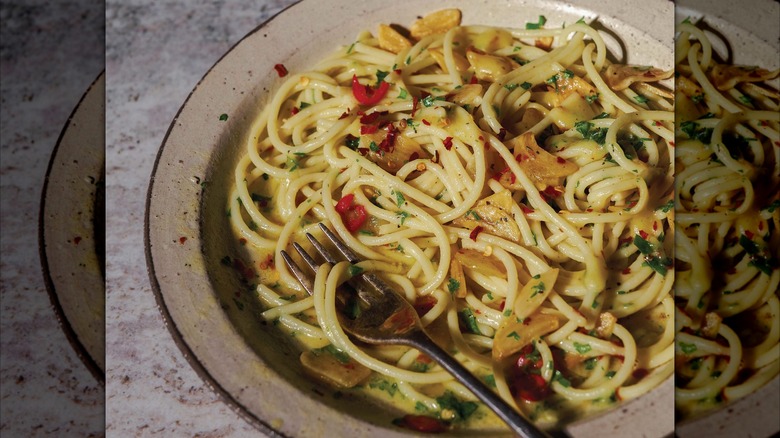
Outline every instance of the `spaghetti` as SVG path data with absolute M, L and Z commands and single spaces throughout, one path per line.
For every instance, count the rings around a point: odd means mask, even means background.
M 676 198 L 675 203 L 677 236 L 675 257 L 678 272 L 676 290 L 676 324 L 679 331 L 676 342 L 676 406 L 682 419 L 713 409 L 756 390 L 780 372 L 780 319 L 778 254 L 780 250 L 780 160 L 780 94 L 765 83 L 779 74 L 759 68 L 718 64 L 713 58 L 712 46 L 707 34 L 691 23 L 686 21 L 678 27 L 676 95 L 678 124 Z
M 378 347 L 355 344 L 342 330 L 338 316 L 361 310 L 338 299 L 337 286 L 349 276 L 366 269 L 378 273 L 414 303 L 429 334 L 479 377 L 541 427 L 558 427 L 589 412 L 610 408 L 619 401 L 638 397 L 672 375 L 674 354 L 672 237 L 673 170 L 670 149 L 674 137 L 672 95 L 657 83 L 672 73 L 649 67 L 610 64 L 601 34 L 582 21 L 556 29 L 546 29 L 544 17 L 520 30 L 460 25 L 460 11 L 444 9 L 417 21 L 409 34 L 381 24 L 377 36 L 363 31 L 354 43 L 336 51 L 307 72 L 288 75 L 253 124 L 244 156 L 237 165 L 229 207 L 231 224 L 253 261 L 245 273 L 266 309 L 262 316 L 292 334 L 301 346 L 303 368 L 334 385 L 367 391 L 402 410 L 399 425 L 423 431 L 432 420 L 436 427 L 496 428 L 497 419 L 451 376 L 415 350 L 404 347 Z M 365 261 L 353 266 L 345 262 L 317 271 L 314 296 L 308 296 L 283 265 L 274 263 L 293 241 L 309 248 L 304 233 L 318 234 L 319 222 L 327 223 Z

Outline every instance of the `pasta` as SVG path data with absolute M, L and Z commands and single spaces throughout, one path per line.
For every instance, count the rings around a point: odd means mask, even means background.
M 229 208 L 231 225 L 252 262 L 247 279 L 255 285 L 265 318 L 292 334 L 301 347 L 302 367 L 327 382 L 392 403 L 402 412 L 397 424 L 422 431 L 432 418 L 436 427 L 499 429 L 498 419 L 444 371 L 414 349 L 358 345 L 350 340 L 338 322 L 338 314 L 355 310 L 338 300 L 337 285 L 359 270 L 377 272 L 413 303 L 433 338 L 523 413 L 545 428 L 555 428 L 591 412 L 603 410 L 647 392 L 674 373 L 673 229 L 673 97 L 660 82 L 673 73 L 650 67 L 611 64 L 601 34 L 582 20 L 559 28 L 546 28 L 544 16 L 520 30 L 462 25 L 459 10 L 442 10 L 416 21 L 409 35 L 382 24 L 376 35 L 362 31 L 354 43 L 324 58 L 309 71 L 288 75 L 254 122 L 243 158 L 237 164 Z M 281 262 L 280 253 L 296 241 L 308 249 L 305 232 L 320 236 L 317 224 L 324 222 L 366 260 L 353 267 L 345 262 L 317 270 L 314 295 L 309 297 Z
M 680 419 L 713 409 L 756 390 L 780 373 L 780 321 L 778 252 L 780 247 L 780 122 L 780 95 L 765 83 L 779 74 L 761 68 L 718 64 L 714 59 L 711 42 L 705 33 L 688 21 L 678 27 L 681 32 L 676 43 L 678 141 L 676 147 L 676 227 L 678 231 L 675 256 L 677 265 L 676 308 L 677 342 L 676 403 Z

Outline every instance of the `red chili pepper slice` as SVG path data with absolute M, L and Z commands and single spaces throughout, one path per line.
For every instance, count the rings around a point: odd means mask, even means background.
M 443 142 L 443 144 L 446 150 L 451 150 L 452 146 L 452 137 L 446 137 Z
M 283 64 L 275 64 L 274 67 L 275 70 L 279 76 L 279 77 L 283 77 L 287 75 L 288 74 L 288 70 L 286 68 Z
M 481 226 L 476 226 L 471 232 L 469 237 L 470 237 L 471 240 L 476 241 L 478 235 L 483 231 L 483 227 Z
M 549 388 L 547 383 L 540 374 L 523 373 L 518 374 L 513 386 L 515 394 L 521 399 L 534 402 L 544 400 L 549 394 Z
M 404 417 L 394 420 L 393 423 L 397 426 L 420 432 L 431 433 L 441 433 L 447 431 L 448 429 L 447 425 L 440 420 L 429 416 L 421 415 L 405 415 Z
M 373 134 L 373 133 L 377 132 L 379 126 L 375 125 L 362 125 L 360 131 L 361 135 Z
M 358 80 L 357 76 L 353 74 L 352 85 L 352 91 L 355 98 L 360 104 L 369 106 L 371 105 L 375 105 L 383 99 L 389 90 L 389 83 L 382 81 L 376 89 L 369 86 L 361 84 Z
M 358 231 L 366 221 L 368 216 L 365 207 L 359 204 L 354 203 L 354 194 L 349 194 L 340 199 L 335 208 L 338 213 L 339 213 L 346 228 L 351 232 Z

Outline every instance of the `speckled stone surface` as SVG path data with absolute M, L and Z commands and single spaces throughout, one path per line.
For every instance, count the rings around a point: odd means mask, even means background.
M 192 89 L 214 63 L 247 33 L 293 2 L 289 0 L 250 1 L 109 1 L 106 6 L 107 144 L 106 206 L 107 210 L 107 316 L 106 433 L 110 436 L 263 436 L 245 421 L 200 378 L 186 360 L 165 326 L 150 286 L 143 246 L 143 220 L 148 183 L 156 155 L 171 122 Z
M 0 9 L 2 28 L 0 36 L 0 99 L 2 103 L 2 116 L 0 120 L 0 203 L 2 210 L 0 229 L 1 321 L 0 328 L 1 408 L 0 435 L 7 437 L 48 436 L 101 436 L 104 432 L 104 388 L 80 360 L 60 326 L 45 287 L 38 250 L 38 217 L 42 186 L 49 161 L 61 130 L 82 96 L 104 67 L 104 9 L 101 2 L 64 0 L 55 2 L 3 0 Z

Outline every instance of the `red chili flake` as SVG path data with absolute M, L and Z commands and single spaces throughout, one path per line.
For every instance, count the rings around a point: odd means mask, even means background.
M 632 375 L 635 379 L 640 380 L 649 375 L 649 371 L 648 370 L 643 368 L 640 368 L 633 371 Z
M 780 141 L 775 141 L 774 143 L 775 147 L 780 147 Z
M 402 74 L 402 70 L 400 69 L 395 69 L 394 72 L 395 73 L 399 75 Z
M 295 115 L 300 111 L 298 107 L 293 107 L 291 110 L 291 115 Z
M 284 77 L 288 74 L 288 70 L 286 68 L 283 64 L 276 64 L 275 63 L 274 68 L 277 73 L 279 77 Z
M 545 201 L 552 199 L 561 195 L 562 195 L 563 192 L 557 188 L 552 186 L 548 186 L 540 193 Z
M 564 158 L 560 157 L 556 157 L 556 162 L 560 164 L 563 164 L 567 162 Z
M 499 310 L 503 311 L 505 307 L 506 303 L 506 301 L 505 299 L 501 301 L 499 308 Z
M 631 273 L 631 269 L 632 268 L 629 267 L 625 268 L 622 272 L 622 274 L 627 275 Z
M 586 212 L 593 212 L 593 209 L 592 208 L 588 208 L 587 207 Z
M 442 433 L 448 430 L 447 424 L 440 420 L 426 415 L 415 415 L 409 414 L 393 420 L 393 424 L 397 426 L 419 432 L 430 433 Z
M 236 258 L 237 259 L 233 259 L 233 266 L 236 271 L 243 275 L 245 279 L 251 279 L 256 276 L 254 270 L 250 267 L 246 266 L 240 259 Z
M 764 223 L 763 221 L 759 221 L 758 226 L 758 230 L 761 231 L 762 231 L 764 227 Z
M 394 125 L 392 123 L 387 125 L 387 134 L 385 138 L 380 142 L 379 147 L 382 150 L 388 152 L 393 152 L 395 140 L 398 132 Z
M 765 120 L 763 120 L 759 122 L 760 126 L 768 126 L 768 122 Z
M 648 233 L 643 230 L 641 230 L 640 229 L 639 234 L 642 239 L 647 239 L 648 235 L 649 237 Z
M 619 389 L 621 388 L 617 388 L 615 391 L 615 397 L 617 401 L 621 401 L 623 400 L 619 393 Z
M 531 208 L 522 203 L 519 204 L 521 211 L 525 214 L 529 214 L 534 212 L 535 211 Z
M 378 131 L 378 126 L 376 125 L 362 125 L 360 131 L 361 135 L 372 134 Z
M 430 122 L 425 119 L 422 119 L 422 123 L 427 126 L 430 126 L 431 124 Z
M 412 119 L 414 117 L 416 112 L 418 108 L 419 100 L 419 98 L 415 96 L 413 96 L 412 101 L 413 103 L 411 115 Z
M 344 112 L 339 118 L 339 120 L 341 120 L 348 117 L 350 114 L 350 112 L 348 111 Z
M 410 156 L 408 161 L 410 162 L 415 160 L 419 158 L 419 153 L 417 152 L 413 152 Z
M 245 238 L 241 238 L 240 237 L 239 242 L 242 246 L 245 245 L 246 245 L 247 241 Z
M 507 167 L 493 175 L 492 178 L 499 181 L 503 176 L 505 174 L 509 172 L 511 176 L 511 183 L 514 183 L 516 179 L 515 175 L 511 171 L 509 167 Z
M 529 157 L 525 156 L 527 155 L 522 154 L 518 154 L 515 158 L 517 162 L 521 162 Z
M 73 240 L 74 244 L 77 245 L 79 244 L 82 239 L 80 236 L 76 236 Z
M 746 230 L 744 234 L 746 234 L 744 235 L 750 239 L 752 239 L 754 235 L 750 230 Z
M 658 227 L 658 225 L 657 221 L 653 221 L 652 227 L 653 231 L 657 231 Z
M 437 303 L 438 301 L 436 297 L 432 295 L 419 296 L 415 301 L 414 307 L 419 317 L 421 317 L 428 313 Z
M 481 226 L 476 226 L 471 232 L 469 236 L 471 240 L 476 241 L 478 235 L 483 231 L 483 227 Z
M 424 354 L 419 354 L 417 358 L 416 359 L 417 362 L 422 363 L 428 364 L 433 362 L 433 360 L 428 356 Z
M 669 141 L 670 146 L 675 147 L 675 142 L 673 141 Z
M 262 262 L 258 263 L 258 267 L 262 270 L 273 269 L 275 265 L 273 255 L 269 254 L 268 254 L 264 260 Z
M 505 138 L 507 133 L 506 129 L 502 127 L 499 132 L 497 136 L 499 139 L 503 141 Z
M 444 146 L 446 150 L 451 150 L 452 146 L 452 137 L 446 137 L 443 141 Z
M 469 84 L 476 84 L 478 83 L 478 79 L 477 79 L 476 75 L 475 75 L 471 77 Z
M 184 244 L 186 241 L 187 239 L 188 238 L 183 236 L 179 238 L 179 242 L 180 244 Z
M 656 126 L 662 126 L 662 123 L 659 121 L 655 121 L 654 124 Z
M 363 115 L 361 116 L 359 120 L 361 124 L 367 125 L 368 124 L 372 124 L 377 121 L 381 114 L 381 112 L 372 112 L 374 113 Z

